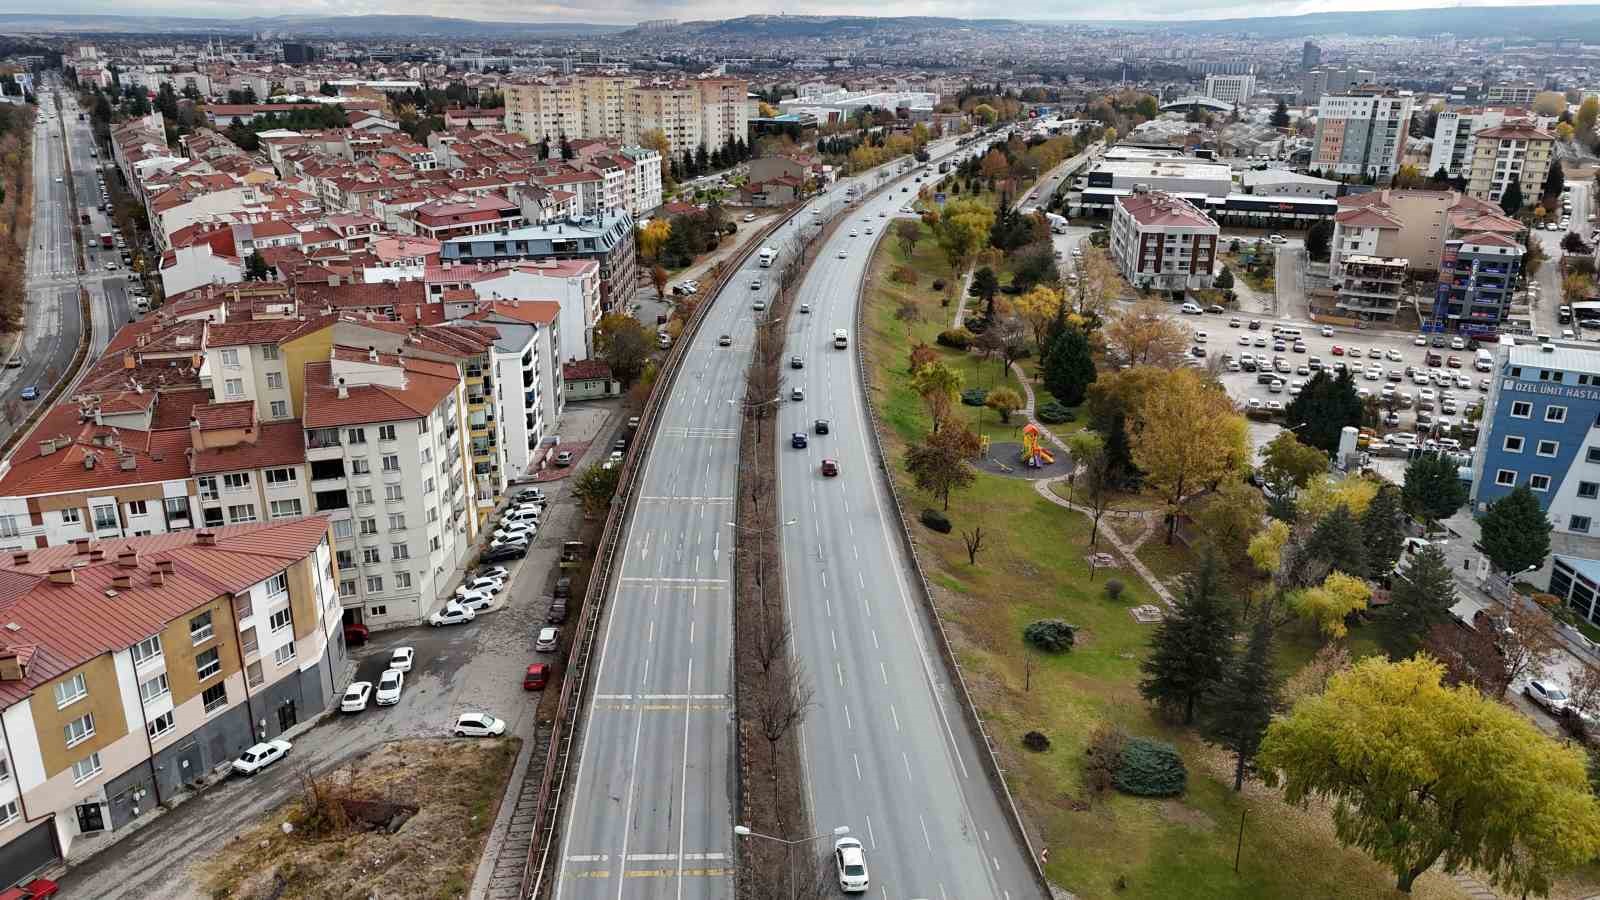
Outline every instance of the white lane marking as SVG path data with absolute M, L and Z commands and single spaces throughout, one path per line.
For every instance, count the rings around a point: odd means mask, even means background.
M 859 782 L 863 780 L 858 754 L 852 752 L 852 757 Z
M 928 850 L 932 852 L 933 848 L 932 847 L 931 842 L 924 818 L 919 815 L 919 820 Z
M 908 781 L 914 783 L 915 781 L 909 762 L 909 757 L 903 750 L 902 754 L 903 764 L 908 777 Z
M 875 629 L 869 629 L 874 645 L 874 649 L 880 649 L 878 638 Z
M 896 732 L 899 733 L 901 730 L 900 724 L 898 720 L 897 712 L 892 702 L 890 705 L 891 714 Z
M 686 699 L 684 709 L 683 754 L 680 776 L 680 803 L 679 807 L 680 829 L 678 852 L 679 857 L 677 895 L 679 900 L 683 898 L 683 857 L 687 819 L 683 812 L 686 808 L 687 782 L 687 775 L 689 755 L 691 709 Z M 688 668 L 685 681 L 685 696 L 693 694 L 693 683 L 694 659 L 691 655 L 688 659 Z M 693 624 L 691 620 L 690 643 L 693 643 Z
M 695 640 L 695 629 L 696 623 L 691 620 L 688 639 L 688 643 L 692 645 Z
M 865 816 L 865 820 L 869 837 L 869 841 L 872 849 L 876 850 L 877 846 L 874 832 L 870 818 L 870 816 Z
M 655 621 L 651 620 L 647 634 L 647 643 L 653 643 L 655 634 Z
M 830 642 L 834 651 L 837 652 L 838 649 L 837 644 L 836 635 L 834 631 L 830 628 Z
M 578 854 L 565 857 L 566 860 L 572 862 L 588 862 L 605 861 L 609 859 L 609 854 Z
M 846 704 L 842 707 L 846 723 L 847 730 L 853 730 L 853 726 L 848 705 Z
M 638 772 L 638 755 L 642 733 L 643 708 L 641 707 L 636 717 L 635 738 L 630 766 L 624 822 L 624 834 L 620 857 L 626 860 L 629 840 L 632 832 L 631 821 L 635 788 Z M 617 898 L 621 900 L 626 879 L 619 879 Z M 647 657 L 644 665 L 647 678 L 649 661 Z M 647 682 L 641 680 L 641 685 Z
M 885 665 L 884 663 L 880 661 L 880 675 L 886 687 L 889 682 L 887 676 Z
M 996 856 L 991 855 L 991 860 L 993 867 L 997 873 L 1000 871 L 1000 865 Z
M 838 662 L 835 663 L 837 679 L 841 688 L 844 685 L 842 673 L 842 668 Z

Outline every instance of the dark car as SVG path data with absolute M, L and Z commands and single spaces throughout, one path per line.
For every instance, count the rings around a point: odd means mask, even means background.
M 565 622 L 567 615 L 567 599 L 555 599 L 552 603 L 546 617 L 546 622 L 550 624 L 561 624 Z
M 814 425 L 814 432 L 819 435 L 830 434 L 830 422 L 826 419 L 816 419 Z
M 22 390 L 20 396 L 22 400 L 36 400 L 39 396 L 39 391 L 36 385 L 29 385 Z
M 791 356 L 789 364 L 791 369 L 800 369 L 804 367 L 804 362 L 802 357 L 798 356 Z
M 808 438 L 806 434 L 802 432 L 794 432 L 791 437 L 791 447 L 797 449 L 805 449 L 808 445 Z
M 553 596 L 558 599 L 565 599 L 570 598 L 571 594 L 572 581 L 570 576 L 563 576 L 558 578 L 555 584 L 553 592 Z
M 1213 304 L 1205 307 L 1205 312 L 1213 314 L 1220 314 L 1226 312 L 1225 308 L 1222 306 L 1217 304 Z
M 343 627 L 345 641 L 349 645 L 364 645 L 369 639 L 369 627 L 360 623 L 346 623 Z
M 490 564 L 521 559 L 527 555 L 527 544 L 513 544 L 485 551 L 479 558 L 479 563 Z
M 612 449 L 615 451 L 626 451 L 630 443 L 628 437 L 622 437 L 617 439 L 613 442 Z
M 1261 321 L 1257 319 L 1252 319 L 1248 324 L 1248 329 L 1253 331 L 1262 329 Z
M 1436 336 L 1431 339 L 1430 345 L 1434 348 L 1441 349 L 1446 346 L 1446 342 L 1444 338 L 1440 336 Z
M 838 475 L 839 469 L 837 460 L 831 459 L 823 459 L 821 463 L 821 471 L 822 475 L 830 477 Z

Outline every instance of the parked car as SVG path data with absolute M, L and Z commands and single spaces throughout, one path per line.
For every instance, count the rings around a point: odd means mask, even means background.
M 490 549 L 479 556 L 479 562 L 484 564 L 506 562 L 525 558 L 527 551 L 527 543 L 501 545 L 500 547 Z
M 347 645 L 364 645 L 370 637 L 368 626 L 360 623 L 346 623 L 343 627 L 344 637 Z
M 546 502 L 546 496 L 544 492 L 541 488 L 529 488 L 518 492 L 513 499 L 516 503 L 521 504 L 531 503 L 542 504 Z M 637 420 L 636 418 L 631 421 L 630 427 L 637 427 Z
M 458 717 L 453 728 L 453 734 L 457 737 L 473 736 L 477 737 L 496 736 L 504 734 L 506 727 L 506 722 L 486 713 L 465 713 Z
M 436 627 L 457 624 L 463 624 L 473 621 L 476 615 L 473 611 L 451 601 L 442 609 L 432 614 L 429 618 L 429 624 Z
M 30 401 L 35 400 L 39 397 L 39 391 L 36 385 L 30 385 L 23 388 L 20 395 L 21 399 Z
M 485 592 L 469 590 L 463 593 L 457 593 L 451 601 L 475 613 L 491 606 L 493 601 L 492 596 Z
M 1570 705 L 1570 699 L 1563 691 L 1552 682 L 1539 679 L 1533 679 L 1528 682 L 1524 689 L 1524 694 L 1552 715 L 1561 716 Z
M 404 673 L 393 669 L 388 669 L 381 676 L 376 689 L 376 701 L 379 706 L 394 705 L 398 703 L 402 692 L 404 681 Z
M 568 601 L 564 598 L 558 598 L 553 600 L 546 616 L 546 622 L 550 624 L 557 625 L 564 624 L 567 616 L 568 608 Z
M 535 649 L 539 652 L 554 652 L 559 646 L 560 633 L 558 628 L 547 626 L 540 629 L 536 638 Z
M 372 682 L 362 681 L 355 681 L 348 686 L 342 698 L 340 707 L 342 712 L 350 713 L 363 711 L 367 708 L 373 687 Z
M 410 646 L 396 647 L 392 652 L 388 668 L 402 672 L 412 671 L 415 654 L 415 648 Z
M 548 682 L 551 669 L 550 665 L 545 663 L 534 663 L 527 666 L 522 685 L 525 690 L 539 690 L 544 688 Z
M 247 776 L 252 776 L 288 755 L 292 749 L 292 744 L 288 741 L 279 739 L 258 743 L 245 750 L 238 759 L 233 761 L 231 768 L 234 773 Z
M 504 587 L 504 577 L 489 576 L 480 574 L 469 578 L 455 590 L 457 594 L 473 591 L 477 591 L 491 594 L 498 594 Z
M 567 467 L 571 465 L 572 461 L 572 452 L 563 450 L 556 453 L 554 464 L 558 467 Z

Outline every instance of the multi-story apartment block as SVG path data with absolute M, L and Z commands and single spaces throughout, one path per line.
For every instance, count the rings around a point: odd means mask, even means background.
M 329 360 L 306 364 L 304 429 L 314 511 L 329 516 L 342 575 L 337 589 L 349 621 L 380 625 L 419 622 L 447 586 L 442 580 L 469 555 L 478 530 L 466 434 L 466 394 L 458 365 L 405 355 L 335 346 Z
M 593 260 L 599 267 L 601 312 L 609 311 L 620 303 L 630 302 L 637 287 L 639 275 L 632 217 L 623 212 L 612 215 L 590 217 L 527 227 L 502 233 L 452 239 L 441 246 L 440 259 L 447 273 L 452 266 L 513 261 Z M 545 299 L 539 296 L 522 295 L 522 299 Z
M 1410 93 L 1377 87 L 1354 88 L 1343 94 L 1322 96 L 1318 106 L 1318 118 L 1310 167 L 1326 174 L 1389 179 L 1398 171 L 1408 135 L 1414 100 Z
M 447 320 L 468 318 L 486 302 L 547 300 L 556 302 L 559 308 L 560 327 L 553 351 L 557 360 L 587 359 L 594 355 L 593 330 L 602 314 L 599 264 L 591 260 L 551 260 L 484 268 L 465 266 L 430 269 L 427 274 L 428 298 L 443 300 Z M 470 290 L 470 295 L 459 293 L 462 289 Z
M 1514 238 L 1526 229 L 1520 222 L 1504 216 L 1496 205 L 1451 191 L 1383 189 L 1339 198 L 1339 209 L 1334 218 L 1334 233 L 1330 243 L 1330 271 L 1336 271 L 1345 255 L 1406 259 L 1412 271 L 1430 276 L 1440 269 L 1446 241 L 1486 232 Z
M 633 75 L 582 75 L 553 82 L 505 83 L 505 128 L 535 141 L 586 138 L 617 140 L 639 145 L 645 133 L 659 129 L 668 139 L 670 152 L 679 153 L 705 145 L 708 150 L 745 137 L 748 124 L 748 81 L 729 78 L 697 78 L 674 82 L 648 83 Z
M 1540 88 L 1536 83 L 1524 81 L 1525 82 L 1501 82 L 1485 85 L 1482 100 L 1486 103 L 1529 107 L 1540 92 Z
M 3 560 L 6 631 L 0 650 L 0 880 L 10 884 L 52 864 L 79 843 L 125 827 L 226 764 L 248 745 L 280 734 L 323 711 L 335 698 L 335 673 L 346 661 L 335 584 L 337 575 L 325 518 L 309 517 L 288 522 L 104 541 L 82 538 L 68 545 L 14 552 Z
M 629 91 L 624 139 L 631 143 L 641 143 L 649 132 L 660 131 L 666 138 L 672 152 L 678 154 L 705 145 L 710 147 L 703 126 L 700 91 L 691 84 L 682 83 L 639 84 Z
M 1526 120 L 1507 120 L 1500 125 L 1477 132 L 1467 192 L 1475 198 L 1498 202 L 1512 183 L 1518 183 L 1525 202 L 1532 202 L 1541 194 L 1544 182 L 1554 158 L 1554 135 Z
M 1427 175 L 1431 176 L 1442 168 L 1452 178 L 1466 178 L 1470 176 L 1476 145 L 1476 133 L 1497 127 L 1510 115 L 1517 115 L 1520 111 L 1512 109 L 1491 107 L 1487 108 L 1465 108 L 1441 111 L 1438 117 Z
M 1509 313 L 1525 250 L 1523 244 L 1513 237 L 1491 233 L 1476 233 L 1446 242 L 1430 322 L 1434 327 L 1476 336 L 1494 334 Z
M 493 399 L 499 412 L 503 437 L 499 445 L 500 470 L 511 477 L 535 471 L 547 455 L 544 439 L 565 407 L 565 390 L 558 348 L 561 341 L 561 305 L 548 301 L 503 300 L 478 303 L 475 310 L 464 318 L 468 321 L 493 327 L 498 334 L 493 351 Z
M 1216 222 L 1187 200 L 1167 193 L 1138 191 L 1117 201 L 1111 225 L 1111 251 L 1120 271 L 1136 288 L 1175 291 L 1209 289 L 1213 283 L 1216 249 L 1220 228 Z
M 1302 106 L 1316 106 L 1324 96 L 1331 94 L 1342 94 L 1356 87 L 1372 83 L 1378 78 L 1375 71 L 1352 66 L 1324 66 L 1311 69 L 1304 74 L 1300 99 Z
M 1207 75 L 1205 84 L 1204 95 L 1208 97 L 1238 106 L 1249 100 L 1255 94 L 1256 82 L 1255 75 Z
M 1343 315 L 1364 321 L 1393 321 L 1404 295 L 1403 287 L 1409 264 L 1405 258 L 1381 257 L 1347 253 L 1341 257 L 1340 265 L 1331 271 L 1337 307 Z

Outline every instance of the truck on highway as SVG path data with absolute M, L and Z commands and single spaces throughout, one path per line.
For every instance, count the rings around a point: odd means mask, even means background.
M 765 268 L 770 268 L 777 257 L 778 252 L 775 248 L 769 247 L 764 247 L 759 250 L 759 266 Z
M 104 249 L 111 249 L 114 245 L 114 234 L 111 232 L 100 233 L 100 246 Z
M 846 330 L 842 329 L 836 329 L 833 333 L 833 344 L 836 348 L 843 349 L 848 347 L 848 338 Z

